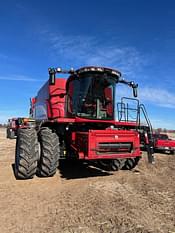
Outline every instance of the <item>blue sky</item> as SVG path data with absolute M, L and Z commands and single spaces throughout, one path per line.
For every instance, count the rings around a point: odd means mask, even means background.
M 75 68 L 86 65 L 103 65 L 119 69 L 127 80 L 135 80 L 139 85 L 139 95 L 142 102 L 146 105 L 153 127 L 160 127 L 164 128 L 175 129 L 175 1 L 171 0 L 162 1 L 150 0 L 101 0 L 91 1 L 69 0 L 60 1 L 53 0 L 37 1 L 7 0 L 1 2 L 0 13 L 0 27 L 1 29 L 0 40 L 0 122 L 6 122 L 7 118 L 15 116 L 24 116 L 28 115 L 29 103 L 29 98 L 36 95 L 37 91 L 48 77 L 47 71 L 48 67 L 60 66 L 66 68 L 74 67 Z

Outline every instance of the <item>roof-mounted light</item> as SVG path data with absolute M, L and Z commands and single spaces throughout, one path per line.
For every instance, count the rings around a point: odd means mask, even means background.
M 76 72 L 79 74 L 86 72 L 107 72 L 120 77 L 121 75 L 121 73 L 119 71 L 108 68 L 102 67 L 95 67 L 91 66 L 93 67 L 84 67 L 77 70 Z
M 57 69 L 56 67 L 56 72 L 59 73 L 63 72 L 62 71 L 62 68 L 58 67 Z
M 67 73 L 71 74 L 74 73 L 74 69 L 72 68 L 69 70 L 64 70 L 60 67 L 56 67 L 58 68 L 49 68 L 48 70 L 50 75 L 51 74 L 56 73 L 54 74 L 59 73 Z
M 121 76 L 121 73 L 117 71 L 113 70 L 110 72 L 115 75 Z

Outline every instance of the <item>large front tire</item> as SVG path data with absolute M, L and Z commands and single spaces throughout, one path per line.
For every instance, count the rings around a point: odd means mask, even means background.
M 38 165 L 38 173 L 37 171 L 38 176 L 43 177 L 50 177 L 54 175 L 56 173 L 58 165 L 59 165 L 60 151 L 59 143 L 59 139 L 56 133 L 54 132 L 49 128 L 43 128 L 40 130 L 39 137 L 41 153 L 40 158 Z
M 39 157 L 38 146 L 37 134 L 35 130 L 36 129 L 19 129 L 16 143 L 15 165 L 15 175 L 17 179 L 27 179 L 34 178 L 32 177 L 36 174 L 38 157 Z

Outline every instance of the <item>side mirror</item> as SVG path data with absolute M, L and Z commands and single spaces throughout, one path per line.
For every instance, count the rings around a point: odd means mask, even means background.
M 138 95 L 137 91 L 137 87 L 133 87 L 133 96 L 136 98 Z
M 50 73 L 49 76 L 49 85 L 55 85 L 55 80 L 56 76 L 55 78 L 55 73 Z
M 56 74 L 55 69 L 51 68 L 49 68 L 49 85 L 55 85 Z

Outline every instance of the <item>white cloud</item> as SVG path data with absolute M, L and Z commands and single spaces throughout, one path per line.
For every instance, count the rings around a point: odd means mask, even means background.
M 50 53 L 57 58 L 61 58 L 67 61 L 67 63 L 77 66 L 92 65 L 107 66 L 119 69 L 125 73 L 123 75 L 134 76 L 146 62 L 147 59 L 143 58 L 143 57 L 136 48 L 127 46 L 120 46 L 116 45 L 117 43 L 110 38 L 105 41 L 99 40 L 95 37 L 88 36 L 64 35 L 60 33 L 52 33 L 46 30 L 41 31 L 42 37 L 46 41 L 50 48 Z
M 169 92 L 168 90 L 164 89 L 156 88 L 158 89 L 147 87 L 143 87 L 145 88 L 139 87 L 138 90 L 138 98 L 141 102 L 146 103 L 150 103 L 155 105 L 158 106 L 166 108 L 171 108 L 175 109 L 175 96 L 174 94 Z M 119 86 L 116 92 L 118 98 L 123 96 L 127 96 L 132 97 L 132 91 L 130 87 L 124 86 L 120 84 L 120 88 Z
M 140 88 L 139 91 L 139 98 L 144 101 L 150 102 L 154 104 L 162 107 L 171 108 L 175 108 L 175 95 L 171 93 L 166 90 L 162 89 L 158 89 L 146 87 L 144 88 Z
M 94 64 L 106 66 L 106 65 L 114 67 L 118 67 L 119 69 L 123 71 L 123 75 L 132 76 L 138 71 L 143 64 L 142 63 L 142 57 L 136 49 L 131 47 L 117 47 L 113 45 L 108 47 L 98 48 L 93 56 L 88 58 L 87 63 L 90 64 Z

